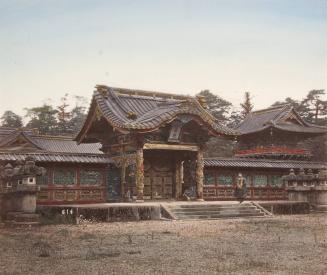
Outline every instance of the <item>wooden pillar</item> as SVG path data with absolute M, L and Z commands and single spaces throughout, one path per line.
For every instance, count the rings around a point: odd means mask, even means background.
M 203 181 L 204 175 L 203 170 L 204 166 L 203 153 L 203 149 L 201 148 L 198 149 L 196 160 L 196 192 L 197 200 L 199 201 L 203 201 Z
M 125 198 L 125 194 L 126 178 L 126 162 L 124 161 L 121 166 L 121 191 L 120 189 L 121 193 L 121 199 L 124 200 Z
M 175 193 L 175 197 L 176 199 L 180 199 L 182 195 L 182 188 L 184 177 L 183 161 L 179 160 L 177 160 L 176 163 L 176 167 L 175 180 L 176 184 Z
M 137 197 L 137 201 L 139 202 L 143 202 L 144 200 L 143 196 L 144 188 L 144 168 L 143 164 L 144 160 L 143 153 L 143 148 L 139 148 L 136 152 L 136 181 Z

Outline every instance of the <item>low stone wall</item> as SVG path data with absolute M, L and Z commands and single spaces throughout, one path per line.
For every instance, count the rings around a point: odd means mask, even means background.
M 287 215 L 302 214 L 306 214 L 310 213 L 310 204 L 307 202 L 258 202 L 258 204 L 273 214 L 278 215 Z
M 122 206 L 118 207 L 113 205 L 112 207 L 103 208 L 81 207 L 57 206 L 37 206 L 37 212 L 40 216 L 41 224 L 61 224 L 65 223 L 76 224 L 80 223 L 81 221 L 94 222 L 103 222 L 126 221 L 153 220 L 158 220 L 162 217 L 160 205 L 156 206 Z

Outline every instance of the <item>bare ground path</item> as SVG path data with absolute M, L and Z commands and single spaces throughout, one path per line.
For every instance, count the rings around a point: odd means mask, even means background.
M 35 229 L 0 229 L 0 274 L 7 274 L 295 274 L 327 274 L 327 214 L 312 214 L 293 216 L 278 216 L 273 218 L 220 220 L 200 221 L 155 221 L 133 222 L 101 223 L 74 225 L 59 225 L 45 226 Z

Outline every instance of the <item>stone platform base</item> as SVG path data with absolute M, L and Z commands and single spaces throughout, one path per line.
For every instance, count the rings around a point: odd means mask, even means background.
M 314 205 L 313 207 L 315 212 L 327 212 L 327 205 Z
M 5 223 L 6 225 L 17 226 L 32 226 L 39 225 L 40 223 L 40 221 L 39 214 L 32 213 L 16 212 L 8 212 L 6 218 Z

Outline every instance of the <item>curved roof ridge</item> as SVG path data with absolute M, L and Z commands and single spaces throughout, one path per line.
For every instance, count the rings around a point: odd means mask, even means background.
M 285 109 L 287 107 L 291 107 L 293 106 L 289 103 L 284 103 L 286 104 L 275 105 L 277 106 L 272 106 L 265 108 L 257 110 L 250 112 L 253 114 L 258 114 L 262 113 L 275 111 L 279 109 Z
M 170 95 L 163 93 L 146 92 L 141 90 L 134 90 L 108 87 L 103 85 L 97 85 L 92 99 L 93 105 L 91 105 L 86 121 L 80 132 L 75 139 L 81 142 L 87 134 L 95 117 L 99 118 L 99 114 L 114 128 L 122 132 L 126 132 L 131 130 L 150 131 L 154 130 L 163 124 L 171 122 L 178 114 L 187 114 L 199 116 L 212 130 L 212 134 L 223 135 L 238 135 L 237 131 L 220 124 L 216 118 L 206 110 L 203 107 L 197 99 L 189 96 L 182 96 Z M 88 141 L 90 143 L 91 137 Z
M 133 95 L 143 95 L 148 97 L 150 96 L 162 98 L 175 99 L 186 99 L 191 97 L 188 95 L 181 95 L 176 93 L 162 92 L 149 90 L 135 89 L 126 88 L 114 87 L 103 85 L 98 85 L 95 87 L 99 88 L 98 87 L 102 89 L 106 89 L 110 88 L 115 91 L 119 92 L 120 94 Z

